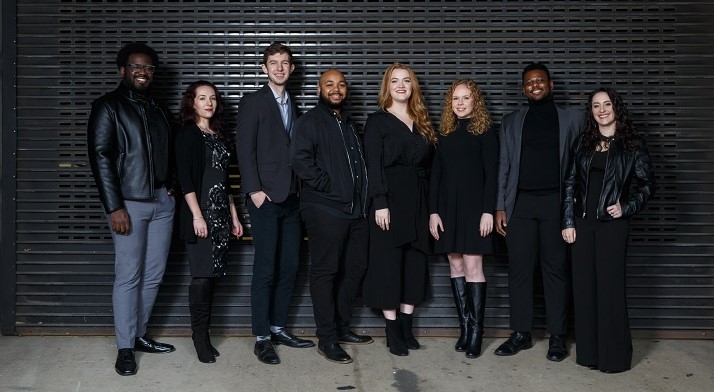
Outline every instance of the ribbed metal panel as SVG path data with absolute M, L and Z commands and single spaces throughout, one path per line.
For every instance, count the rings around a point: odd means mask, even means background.
M 496 123 L 506 113 L 525 104 L 519 84 L 521 68 L 530 61 L 544 61 L 552 68 L 557 101 L 583 107 L 587 93 L 601 84 L 611 84 L 624 94 L 636 123 L 648 140 L 661 189 L 644 212 L 633 218 L 628 275 L 631 326 L 637 330 L 714 331 L 714 198 L 714 139 L 712 131 L 712 31 L 709 26 L 714 15 L 714 1 L 454 1 L 182 1 L 18 0 L 17 269 L 17 327 L 27 329 L 58 328 L 71 332 L 80 328 L 111 327 L 111 292 L 113 257 L 111 240 L 87 162 L 85 128 L 92 100 L 115 87 L 119 79 L 113 59 L 121 44 L 134 40 L 146 40 L 161 53 L 162 71 L 157 77 L 157 92 L 175 112 L 185 84 L 200 78 L 215 82 L 226 96 L 228 125 L 233 124 L 239 98 L 265 83 L 258 64 L 264 47 L 276 39 L 290 44 L 298 63 L 290 88 L 303 111 L 315 103 L 315 88 L 320 72 L 332 66 L 344 71 L 350 85 L 350 106 L 360 125 L 375 108 L 382 70 L 395 61 L 408 63 L 417 71 L 433 120 L 438 121 L 443 95 L 453 80 L 470 76 L 481 85 Z M 233 243 L 229 275 L 219 283 L 215 325 L 240 329 L 250 325 L 249 290 L 253 249 L 249 239 Z M 181 243 L 176 240 L 153 319 L 154 326 L 188 326 L 186 285 L 189 278 Z M 456 326 L 445 260 L 435 257 L 431 266 L 433 299 L 418 312 L 417 325 L 422 328 Z M 489 283 L 486 327 L 508 328 L 507 261 L 503 253 L 487 257 L 486 272 Z M 312 311 L 307 285 L 307 260 L 304 256 L 289 322 L 298 327 L 313 328 Z M 354 323 L 365 328 L 381 326 L 380 317 L 363 308 Z M 536 324 L 544 325 L 542 300 L 539 294 Z

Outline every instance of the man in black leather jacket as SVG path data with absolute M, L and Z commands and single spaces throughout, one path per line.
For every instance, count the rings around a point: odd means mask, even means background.
M 116 339 L 118 351 L 115 369 L 119 375 L 133 375 L 138 371 L 133 350 L 154 353 L 167 353 L 176 350 L 173 346 L 152 340 L 146 333 L 147 324 L 163 277 L 170 245 L 175 203 L 166 186 L 170 177 L 169 145 L 170 127 L 166 113 L 148 93 L 159 60 L 156 51 L 143 43 L 135 42 L 124 46 L 117 54 L 117 65 L 122 81 L 116 89 L 93 102 L 87 130 L 89 159 L 99 194 L 111 228 L 115 249 L 115 276 L 112 299 Z

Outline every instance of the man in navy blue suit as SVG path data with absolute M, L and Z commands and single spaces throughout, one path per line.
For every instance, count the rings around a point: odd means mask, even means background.
M 242 98 L 239 105 L 237 123 L 237 153 L 242 184 L 241 189 L 245 192 L 255 250 L 251 291 L 252 332 L 256 337 L 254 352 L 260 362 L 279 365 L 280 361 L 273 344 L 281 344 L 291 347 L 303 348 L 315 346 L 312 341 L 298 338 L 285 329 L 286 321 L 299 262 L 299 251 L 301 237 L 298 192 L 298 183 L 290 165 L 289 153 L 292 125 L 297 116 L 296 106 L 286 89 L 286 83 L 295 68 L 290 48 L 281 43 L 273 43 L 264 51 L 261 69 L 268 77 L 268 82 L 261 89 Z

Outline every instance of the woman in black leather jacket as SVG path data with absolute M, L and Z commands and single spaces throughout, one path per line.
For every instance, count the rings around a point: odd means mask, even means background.
M 645 142 L 634 130 L 625 105 L 617 92 L 609 88 L 599 88 L 589 95 L 588 105 L 590 112 L 586 129 L 573 144 L 570 164 L 564 180 L 564 191 L 562 235 L 565 241 L 572 244 L 572 267 L 575 315 L 577 364 L 610 373 L 626 371 L 631 367 L 632 345 L 626 300 L 625 265 L 630 222 L 629 217 L 642 210 L 656 189 L 653 170 Z

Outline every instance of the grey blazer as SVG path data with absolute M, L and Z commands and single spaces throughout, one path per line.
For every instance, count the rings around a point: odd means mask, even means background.
M 289 193 L 293 173 L 290 163 L 289 153 L 292 125 L 297 118 L 297 112 L 294 100 L 290 97 L 291 107 L 291 119 L 287 130 L 283 123 L 278 104 L 270 87 L 266 84 L 260 89 L 243 97 L 239 103 L 236 132 L 236 145 L 241 181 L 241 192 L 248 194 L 261 190 L 267 194 L 273 202 L 279 203 L 284 201 Z
M 523 124 L 529 108 L 524 108 L 505 115 L 502 120 L 499 134 L 500 148 L 496 209 L 506 211 L 506 221 L 510 220 L 515 203 L 519 177 Z M 558 115 L 560 135 L 559 141 L 561 192 L 565 169 L 568 165 L 570 148 L 575 138 L 584 130 L 584 112 L 556 105 Z

